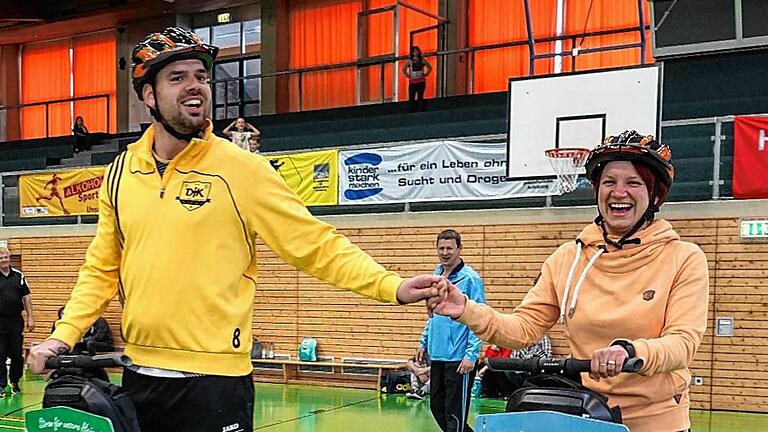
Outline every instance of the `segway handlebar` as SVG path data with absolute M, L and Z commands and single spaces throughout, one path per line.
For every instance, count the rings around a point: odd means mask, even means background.
M 544 373 L 573 375 L 591 370 L 591 360 L 584 359 L 562 358 L 534 358 L 526 359 L 504 358 L 489 358 L 484 360 L 491 370 L 500 371 L 512 371 L 529 372 L 532 374 L 537 374 Z M 643 367 L 644 362 L 641 358 L 627 358 L 621 370 L 623 372 L 637 372 Z
M 86 355 L 57 355 L 46 359 L 45 365 L 46 369 L 79 368 L 97 368 L 126 367 L 132 365 L 132 360 L 127 355 L 120 353 L 109 353 L 92 356 Z

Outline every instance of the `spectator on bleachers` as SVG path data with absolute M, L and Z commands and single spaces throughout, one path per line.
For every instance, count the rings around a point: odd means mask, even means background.
M 423 58 L 421 49 L 417 46 L 412 46 L 409 58 L 404 64 L 402 70 L 403 75 L 409 80 L 408 92 L 409 94 L 409 112 L 424 111 L 424 94 L 426 86 L 426 77 L 431 73 L 432 68 L 428 61 Z
M 260 151 L 260 135 L 252 135 L 249 140 L 249 144 L 250 150 L 253 153 L 259 153 Z
M 74 153 L 78 153 L 81 151 L 85 151 L 89 149 L 89 132 L 85 124 L 82 116 L 77 116 L 72 131 L 75 137 Z
M 260 131 L 255 127 L 240 117 L 235 120 L 223 130 L 223 133 L 235 144 L 247 151 L 251 151 L 251 142 L 252 138 L 258 139 L 260 135 Z

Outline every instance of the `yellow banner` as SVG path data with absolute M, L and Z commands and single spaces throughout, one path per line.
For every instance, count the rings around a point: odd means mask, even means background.
M 319 206 L 336 205 L 338 201 L 338 150 L 333 150 L 289 154 L 281 155 L 265 155 L 272 165 L 291 188 L 299 195 L 307 206 Z
M 21 175 L 19 181 L 20 217 L 24 218 L 98 214 L 98 192 L 103 180 L 105 167 L 91 167 L 75 170 L 42 174 Z

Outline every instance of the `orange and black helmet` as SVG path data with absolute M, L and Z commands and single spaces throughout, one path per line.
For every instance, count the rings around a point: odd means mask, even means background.
M 189 59 L 200 59 L 210 72 L 218 52 L 218 47 L 204 44 L 198 35 L 190 31 L 177 27 L 168 27 L 160 32 L 150 34 L 133 49 L 132 56 L 132 80 L 133 86 L 140 100 L 143 100 L 142 88 L 145 83 L 151 83 L 158 71 L 168 64 L 174 61 Z
M 660 182 L 671 188 L 674 177 L 674 168 L 671 162 L 672 153 L 668 146 L 660 143 L 651 135 L 643 136 L 633 130 L 624 132 L 618 136 L 608 136 L 603 143 L 594 148 L 590 153 L 585 165 L 587 176 L 596 185 L 598 178 L 606 164 L 613 161 L 626 161 L 642 163 L 653 171 Z

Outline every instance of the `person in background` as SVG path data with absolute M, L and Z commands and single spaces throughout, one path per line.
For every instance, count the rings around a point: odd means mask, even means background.
M 81 151 L 85 151 L 89 149 L 89 133 L 88 129 L 85 124 L 82 116 L 77 116 L 72 131 L 75 138 L 74 153 L 76 154 Z
M 516 390 L 521 387 L 530 374 L 526 372 L 504 371 L 494 371 L 489 369 L 487 365 L 484 365 L 478 370 L 477 375 L 482 381 L 480 393 L 482 397 L 491 398 L 508 398 Z M 493 345 L 489 346 L 485 353 L 484 358 L 508 358 L 527 359 L 537 357 L 542 358 L 551 357 L 552 354 L 550 338 L 546 335 L 534 344 L 528 347 L 513 351 Z
M 421 359 L 421 361 L 417 361 L 416 355 L 415 355 L 407 361 L 406 368 L 411 372 L 411 391 L 406 395 L 410 399 L 414 399 L 423 400 L 430 392 L 430 361 L 428 355 L 425 354 Z
M 249 140 L 249 149 L 251 153 L 260 153 L 260 145 L 261 147 L 260 138 L 260 134 L 258 135 L 252 135 Z
M 260 131 L 255 127 L 249 123 L 246 122 L 244 118 L 240 117 L 235 120 L 223 130 L 224 135 L 230 138 L 233 143 L 247 151 L 251 151 L 251 141 L 254 137 L 258 139 L 260 135 Z
M 434 315 L 427 320 L 415 358 L 416 362 L 424 363 L 427 355 L 431 361 L 430 372 L 430 408 L 434 418 L 440 428 L 444 432 L 473 431 L 467 422 L 471 396 L 471 387 L 474 380 L 475 366 L 482 343 L 468 327 L 445 316 Z M 485 293 L 483 281 L 477 273 L 461 259 L 462 243 L 460 234 L 456 230 L 449 229 L 438 233 L 436 244 L 437 253 L 440 263 L 433 273 L 453 283 L 465 295 L 479 303 L 485 303 Z
M 19 382 L 22 376 L 24 367 L 23 350 L 23 332 L 25 328 L 25 322 L 21 311 L 27 313 L 26 330 L 31 332 L 35 327 L 35 320 L 30 295 L 30 291 L 23 273 L 10 265 L 10 253 L 8 248 L 0 245 L 0 397 L 5 397 L 7 384 L 10 378 L 11 393 L 15 395 L 21 393 Z M 6 358 L 10 358 L 10 372 L 6 368 Z
M 413 46 L 410 51 L 409 59 L 405 61 L 402 70 L 403 75 L 409 80 L 408 90 L 409 98 L 409 112 L 424 111 L 424 94 L 426 87 L 426 78 L 432 71 L 432 67 L 428 61 L 423 58 L 421 49 L 417 46 Z

